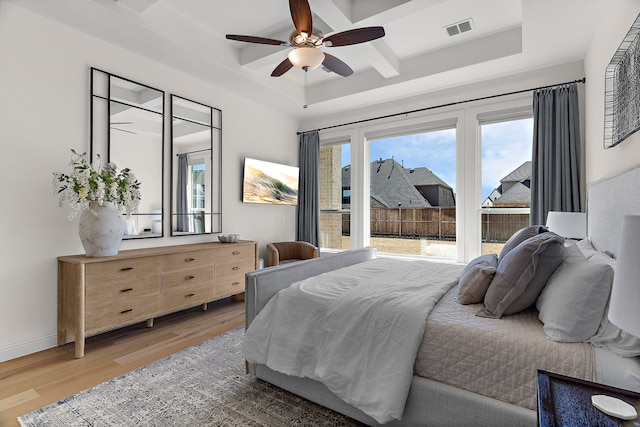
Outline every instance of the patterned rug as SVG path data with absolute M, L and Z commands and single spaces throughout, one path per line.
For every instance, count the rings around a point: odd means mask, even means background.
M 357 422 L 246 374 L 241 348 L 243 328 L 239 328 L 187 349 L 65 399 L 17 418 L 21 426 L 262 426 L 360 426 Z

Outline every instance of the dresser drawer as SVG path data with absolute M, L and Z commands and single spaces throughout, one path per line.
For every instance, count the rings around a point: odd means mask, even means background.
M 163 312 L 176 311 L 180 309 L 192 307 L 204 303 L 208 302 L 214 299 L 213 282 L 211 279 L 210 281 L 189 283 L 181 286 L 174 286 L 164 289 L 162 295 L 162 308 Z
M 159 261 L 158 257 L 142 257 L 138 258 L 108 261 L 88 264 L 85 267 L 86 282 L 88 286 L 96 284 L 130 280 L 138 278 L 145 278 L 150 276 L 159 277 Z
M 90 311 L 98 309 L 101 307 L 113 305 L 116 301 L 121 300 L 127 301 L 133 298 L 140 298 L 149 297 L 160 294 L 160 280 L 159 275 L 139 278 L 134 278 L 117 282 L 94 284 L 87 284 L 85 298 L 86 309 Z
M 155 317 L 160 311 L 160 295 L 159 291 L 153 294 L 141 295 L 135 297 L 119 298 L 106 304 L 95 305 L 91 307 L 87 306 L 85 312 L 85 327 L 87 335 L 102 331 L 107 330 L 142 321 Z
M 222 263 L 232 263 L 238 260 L 252 260 L 255 264 L 255 244 L 227 244 L 227 246 L 222 246 L 216 249 L 215 259 L 216 263 L 216 267 Z M 254 263 L 253 265 L 252 270 L 256 268 Z
M 210 285 L 213 283 L 214 273 L 214 269 L 213 265 L 204 267 L 168 272 L 162 274 L 162 282 L 163 292 L 165 292 L 172 287 L 177 286 L 187 286 L 190 284 L 206 282 Z
M 184 252 L 162 256 L 162 273 L 166 272 L 185 269 L 189 269 L 209 266 L 213 270 L 214 258 L 214 254 L 213 250 L 201 250 L 199 251 Z
M 215 277 L 215 296 L 226 296 L 239 293 L 244 292 L 245 274 L 246 272 L 255 270 L 255 263 L 254 259 L 247 259 L 241 260 L 235 263 L 216 264 Z

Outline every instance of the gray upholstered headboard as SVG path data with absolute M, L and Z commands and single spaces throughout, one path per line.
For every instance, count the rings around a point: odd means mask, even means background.
M 587 201 L 587 211 L 588 233 L 594 247 L 598 250 L 605 250 L 617 255 L 622 225 L 622 220 L 625 215 L 640 215 L 640 165 L 610 178 L 606 178 L 593 182 L 588 186 Z

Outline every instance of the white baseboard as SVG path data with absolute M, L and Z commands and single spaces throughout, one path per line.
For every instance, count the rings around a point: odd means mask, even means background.
M 57 331 L 46 335 L 6 346 L 0 347 L 0 362 L 9 360 L 44 350 L 58 346 L 57 345 Z

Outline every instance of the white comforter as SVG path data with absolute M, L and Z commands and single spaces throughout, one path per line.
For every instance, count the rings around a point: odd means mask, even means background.
M 424 333 L 425 321 L 431 309 L 447 290 L 457 283 L 463 266 L 425 261 L 408 261 L 380 258 L 319 275 L 294 284 L 275 295 L 253 321 L 245 333 L 244 350 L 246 359 L 250 362 L 263 364 L 276 371 L 295 376 L 312 378 L 321 382 L 337 395 L 381 423 L 401 418 L 411 382 L 415 358 Z

